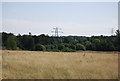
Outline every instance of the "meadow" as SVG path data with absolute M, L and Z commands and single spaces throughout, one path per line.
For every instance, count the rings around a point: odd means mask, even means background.
M 90 51 L 72 52 L 52 52 L 34 51 L 17 51 L 3 50 L 2 53 L 2 63 L 3 61 L 2 70 L 2 78 L 7 79 L 117 79 L 118 77 L 118 53 L 116 52 L 94 52 Z
M 2 50 L 0 50 L 0 81 L 2 78 Z

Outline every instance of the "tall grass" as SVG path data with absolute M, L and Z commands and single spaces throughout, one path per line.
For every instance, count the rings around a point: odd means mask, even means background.
M 0 50 L 0 81 L 2 78 L 2 50 Z
M 6 79 L 114 79 L 118 78 L 118 54 L 114 52 L 44 52 L 26 51 L 12 51 L 4 50 L 3 53 L 3 78 Z

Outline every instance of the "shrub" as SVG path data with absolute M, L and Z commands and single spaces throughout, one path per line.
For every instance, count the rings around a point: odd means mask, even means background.
M 66 52 L 74 52 L 76 51 L 67 47 L 66 47 L 61 51 Z

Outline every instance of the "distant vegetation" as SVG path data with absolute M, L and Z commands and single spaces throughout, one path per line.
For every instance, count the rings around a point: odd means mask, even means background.
M 120 51 L 120 31 L 117 30 L 116 33 L 116 35 L 112 36 L 102 36 L 104 35 L 98 36 L 93 36 L 89 37 L 81 36 L 69 36 L 55 37 L 42 34 L 37 36 L 36 35 L 32 35 L 30 32 L 29 35 L 20 35 L 20 34 L 16 36 L 12 33 L 8 33 L 2 32 L 2 45 L 3 49 L 16 50 L 29 50 L 34 51 L 32 50 L 39 51 L 54 51 L 71 52 L 78 51 L 83 50 L 83 51 L 87 50 L 94 51 Z

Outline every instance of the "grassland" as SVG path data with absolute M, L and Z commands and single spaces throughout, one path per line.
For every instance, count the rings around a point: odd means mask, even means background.
M 0 50 L 0 81 L 2 78 L 2 50 Z
M 118 78 L 118 54 L 115 52 L 44 52 L 26 51 L 13 51 L 3 50 L 3 73 L 2 77 L 5 79 L 111 79 L 109 78 L 114 79 Z

